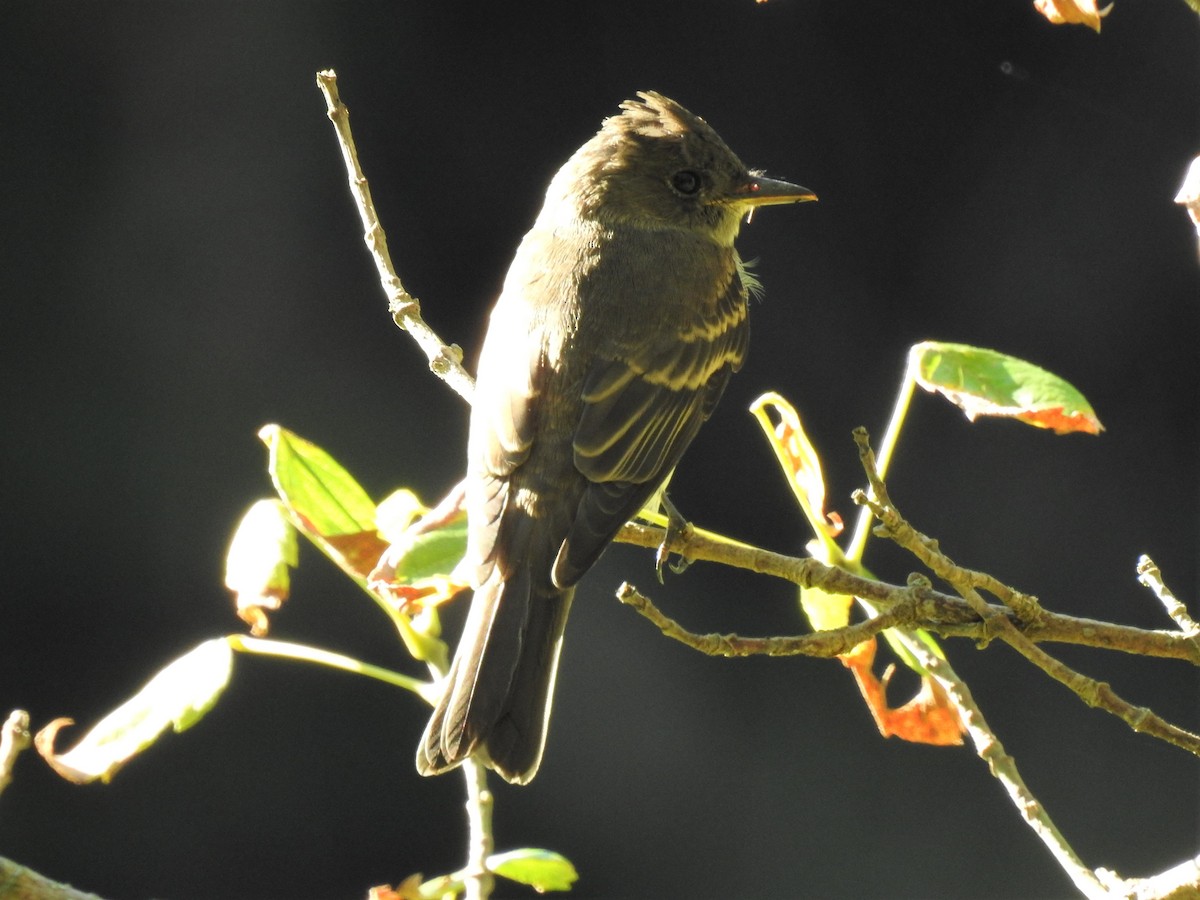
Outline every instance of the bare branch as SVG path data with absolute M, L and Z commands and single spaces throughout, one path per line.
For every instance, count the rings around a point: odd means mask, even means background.
M 446 344 L 421 317 L 419 301 L 405 290 L 392 264 L 385 233 L 375 212 L 368 182 L 359 163 L 349 121 L 349 111 L 338 95 L 336 73 L 331 70 L 317 72 L 317 83 L 326 99 L 328 116 L 335 127 L 348 176 L 350 189 L 365 230 L 364 239 L 375 263 L 395 323 L 414 338 L 428 359 L 432 371 L 469 402 L 473 396 L 474 380 L 462 365 L 462 351 L 459 346 Z
M 865 429 L 856 429 L 854 437 L 860 448 L 860 456 L 871 486 L 871 497 L 858 490 L 853 496 L 854 502 L 868 505 L 880 523 L 876 531 L 910 552 L 939 577 L 953 586 L 983 620 L 984 626 L 1053 678 L 1068 687 L 1089 705 L 1100 708 L 1122 719 L 1135 731 L 1146 733 L 1200 756 L 1200 736 L 1167 722 L 1147 708 L 1135 706 L 1122 698 L 1107 684 L 1082 675 L 1040 649 L 1005 616 L 994 613 L 974 585 L 986 582 L 987 576 L 960 567 L 941 551 L 937 542 L 916 530 L 904 519 L 891 501 L 874 467 L 874 460 Z M 1039 607 L 1036 614 L 1040 617 L 1042 612 Z
M 668 549 L 688 560 L 713 562 L 779 578 L 804 587 L 817 587 L 829 593 L 862 598 L 884 609 L 902 600 L 908 588 L 863 577 L 813 559 L 792 557 L 749 545 L 719 539 L 695 527 L 689 533 L 672 535 Z M 990 613 L 1007 617 L 1021 634 L 1033 642 L 1069 643 L 1145 656 L 1184 660 L 1200 666 L 1200 649 L 1186 636 L 1175 631 L 1149 630 L 1056 613 L 1041 608 L 1036 621 L 1022 621 L 1004 605 L 990 604 Z M 921 627 L 943 636 L 968 638 L 980 641 L 1006 637 L 991 630 L 962 598 L 930 589 L 912 609 L 912 618 L 898 623 L 906 627 Z M 656 550 L 668 536 L 660 528 L 630 522 L 617 534 L 616 541 Z

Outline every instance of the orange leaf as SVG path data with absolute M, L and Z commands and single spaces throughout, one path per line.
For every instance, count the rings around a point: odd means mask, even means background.
M 907 741 L 941 746 L 961 745 L 964 729 L 956 711 L 939 685 L 927 676 L 922 678 L 922 686 L 916 695 L 900 708 L 888 707 L 886 695 L 887 684 L 892 671 L 891 666 L 880 680 L 872 671 L 877 642 L 873 639 L 861 644 L 841 657 L 843 664 L 850 668 L 859 686 L 861 692 L 882 736 L 886 737 L 895 736 Z
M 1109 14 L 1112 8 L 1112 4 L 1102 9 L 1097 9 L 1096 0 L 1034 0 L 1035 8 L 1053 24 L 1083 24 L 1099 33 L 1101 28 L 1101 19 Z

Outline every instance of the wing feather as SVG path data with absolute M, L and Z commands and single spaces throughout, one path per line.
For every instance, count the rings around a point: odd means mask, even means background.
M 554 583 L 561 587 L 573 585 L 598 557 L 615 533 L 647 500 L 670 473 L 721 396 L 732 372 L 742 367 L 748 342 L 747 295 L 740 279 L 734 272 L 715 302 L 702 305 L 672 333 L 648 341 L 614 357 L 596 361 L 582 385 L 583 408 L 574 437 L 575 466 L 591 482 L 581 499 L 574 522 L 554 565 Z

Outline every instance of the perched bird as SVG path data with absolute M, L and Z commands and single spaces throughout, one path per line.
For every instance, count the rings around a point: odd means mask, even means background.
M 759 206 L 817 199 L 810 190 L 749 171 L 706 122 L 663 95 L 645 91 L 622 105 L 553 177 L 539 216 L 520 245 L 495 305 L 481 354 L 469 431 L 467 480 L 468 548 L 463 570 L 469 574 L 475 594 L 446 683 L 418 749 L 417 768 L 426 776 L 451 769 L 475 752 L 509 782 L 528 783 L 540 765 L 564 628 L 577 580 L 594 564 L 621 526 L 643 506 L 674 468 L 747 354 L 749 279 L 733 246 L 743 217 Z

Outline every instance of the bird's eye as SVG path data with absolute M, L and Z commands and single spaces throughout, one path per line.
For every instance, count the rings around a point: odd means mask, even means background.
M 671 178 L 671 184 L 674 189 L 681 194 L 686 196 L 690 196 L 698 193 L 702 185 L 702 180 L 700 174 L 692 170 L 686 169 L 675 173 Z

